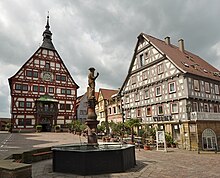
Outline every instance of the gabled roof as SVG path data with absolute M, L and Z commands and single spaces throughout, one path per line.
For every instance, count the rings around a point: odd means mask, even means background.
M 171 60 L 175 65 L 185 73 L 188 73 L 200 76 L 202 76 L 215 80 L 220 80 L 220 77 L 214 74 L 217 72 L 219 73 L 220 71 L 207 62 L 203 59 L 196 55 L 186 50 L 183 52 L 178 49 L 180 48 L 176 46 L 171 44 L 169 45 L 165 43 L 166 42 L 146 34 L 142 33 L 143 37 L 160 51 L 164 54 L 165 54 L 167 58 Z
M 184 73 L 187 73 L 195 75 L 200 76 L 219 81 L 220 79 L 220 71 L 204 60 L 198 56 L 186 50 L 182 51 L 178 49 L 180 48 L 176 46 L 171 44 L 166 44 L 165 41 L 156 38 L 150 35 L 149 35 L 142 33 L 138 36 L 138 41 L 137 41 L 132 59 L 128 72 L 128 74 L 119 92 L 120 93 L 128 80 L 132 70 L 133 65 L 135 60 L 140 39 L 144 39 L 146 40 L 164 56 L 166 56 L 178 69 Z
M 51 39 L 52 34 L 50 30 L 48 29 L 50 28 L 49 23 L 49 16 L 47 16 L 47 22 L 45 28 L 46 28 L 44 32 L 43 33 L 43 42 L 42 44 L 37 50 L 23 65 L 13 76 L 8 79 L 11 90 L 12 92 L 11 84 L 12 80 L 24 67 L 38 52 L 39 50 L 44 49 L 51 50 L 55 52 L 56 52 L 57 55 L 59 59 L 63 65 L 65 69 L 70 77 L 72 81 L 78 90 L 79 87 L 73 79 L 72 76 L 64 63 L 62 59 L 54 47 L 53 43 L 52 42 L 52 37 Z
M 119 92 L 117 91 L 119 90 L 106 89 L 101 88 L 99 89 L 99 93 L 101 93 L 104 99 L 105 99 L 109 100 L 111 97 L 113 95 Z

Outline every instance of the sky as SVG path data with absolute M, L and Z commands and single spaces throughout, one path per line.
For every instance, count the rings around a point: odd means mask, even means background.
M 78 96 L 86 93 L 88 68 L 93 66 L 100 75 L 96 81 L 96 91 L 100 88 L 117 89 L 121 87 L 127 75 L 129 67 L 137 40 L 137 36 L 142 32 L 160 39 L 170 36 L 172 44 L 177 45 L 180 38 L 184 39 L 185 49 L 198 55 L 220 70 L 220 25 L 219 21 L 220 13 L 220 1 L 216 0 L 130 0 L 40 0 L 0 0 L 0 64 L 1 68 L 0 73 L 0 117 L 10 117 L 10 93 L 8 79 L 16 73 L 25 62 L 29 59 L 42 43 L 43 38 L 42 34 L 45 29 L 47 15 L 49 10 L 50 22 L 50 29 L 53 34 L 52 38 L 54 46 L 64 62 L 74 80 L 80 87 L 78 90 Z

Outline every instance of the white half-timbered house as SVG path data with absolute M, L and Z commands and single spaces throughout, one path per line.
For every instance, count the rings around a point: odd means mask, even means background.
M 11 109 L 12 131 L 33 130 L 36 125 L 41 125 L 43 131 L 50 131 L 55 125 L 59 125 L 64 128 L 68 122 L 69 124 L 76 116 L 76 99 L 78 86 L 73 79 L 67 68 L 56 50 L 52 42 L 52 35 L 49 24 L 49 15 L 47 19 L 46 29 L 43 33 L 43 43 L 18 71 L 15 75 L 9 78 L 10 91 L 11 97 Z
M 220 143 L 220 97 L 219 93 L 220 81 L 220 71 L 196 55 L 184 49 L 184 41 L 180 38 L 178 47 L 170 43 L 170 37 L 166 37 L 164 41 L 143 33 L 141 33 L 138 38 L 134 53 L 128 72 L 127 76 L 121 88 L 120 92 L 123 102 L 124 120 L 128 119 L 139 118 L 143 124 L 147 124 L 155 127 L 159 130 L 164 130 L 172 135 L 174 139 L 182 147 L 189 150 L 196 149 L 212 150 L 217 148 Z

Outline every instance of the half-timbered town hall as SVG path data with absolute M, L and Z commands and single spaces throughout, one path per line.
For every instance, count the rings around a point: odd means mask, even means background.
M 143 33 L 142 33 L 138 37 L 138 39 L 128 73 L 120 91 L 123 102 L 122 106 L 124 111 L 125 119 L 139 118 L 143 123 L 171 134 L 175 141 L 183 148 L 191 150 L 196 149 L 211 150 L 220 149 L 220 89 L 220 71 L 196 55 L 184 49 L 184 42 L 181 38 L 178 42 L 180 46 L 171 45 L 170 37 L 166 37 L 164 41 Z
M 9 82 L 11 94 L 11 109 L 12 131 L 25 130 L 34 130 L 36 125 L 42 125 L 42 131 L 51 131 L 56 124 L 63 127 L 74 119 L 76 114 L 76 99 L 78 86 L 73 79 L 67 68 L 55 48 L 52 42 L 52 35 L 49 24 L 49 15 L 47 21 L 43 35 L 43 43 L 37 50 L 25 63 L 18 71 L 15 75 L 9 78 Z

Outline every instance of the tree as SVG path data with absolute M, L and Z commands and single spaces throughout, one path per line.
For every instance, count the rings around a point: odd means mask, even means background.
M 129 130 L 130 128 L 131 134 L 131 141 L 133 144 L 134 140 L 134 127 L 139 127 L 141 124 L 139 119 L 130 119 L 126 121 L 125 124 L 125 128 L 126 126 Z

